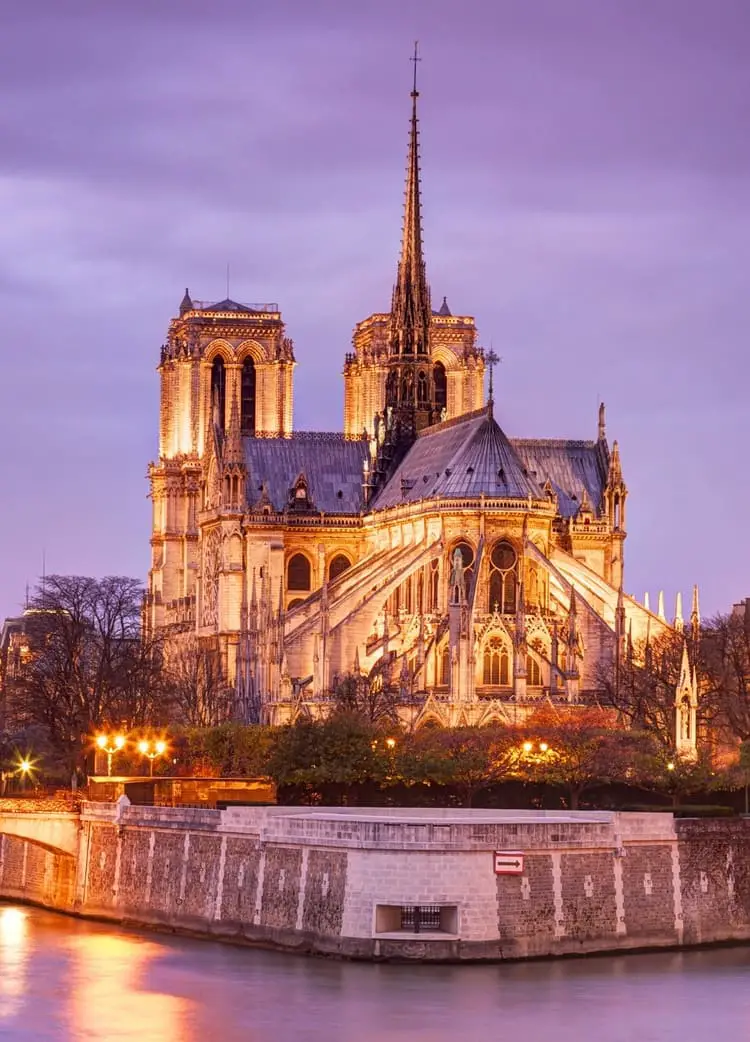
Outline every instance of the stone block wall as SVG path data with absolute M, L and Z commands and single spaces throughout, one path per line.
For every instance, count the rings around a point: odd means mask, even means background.
M 319 810 L 292 808 L 233 808 L 223 812 L 133 807 L 122 809 L 100 805 L 84 806 L 78 858 L 8 835 L 0 836 L 0 895 L 86 915 L 294 949 L 374 959 L 498 959 L 750 939 L 750 821 L 674 821 L 671 815 L 527 813 L 467 811 Z M 524 859 L 519 875 L 494 874 L 494 850 L 519 851 Z M 439 910 L 439 920 L 417 933 L 407 925 L 403 910 L 414 906 Z

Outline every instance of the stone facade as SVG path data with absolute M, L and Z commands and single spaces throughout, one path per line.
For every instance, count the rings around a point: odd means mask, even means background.
M 671 814 L 452 811 L 320 810 L 286 808 L 235 808 L 219 811 L 87 805 L 82 813 L 79 850 L 75 857 L 5 833 L 0 840 L 0 895 L 84 915 L 186 931 L 267 946 L 369 959 L 488 960 L 686 945 L 750 938 L 750 821 L 675 821 Z M 516 875 L 495 874 L 494 852 L 507 850 L 523 860 Z M 415 908 L 423 918 L 420 930 L 414 927 Z

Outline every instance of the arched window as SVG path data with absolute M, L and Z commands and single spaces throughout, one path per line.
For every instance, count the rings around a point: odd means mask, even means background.
M 461 541 L 451 550 L 448 565 L 448 578 L 450 583 L 453 567 L 453 556 L 456 549 L 460 550 L 463 563 L 463 569 L 466 597 L 468 598 L 470 592 L 474 571 L 474 552 L 472 548 L 468 543 Z
M 430 581 L 430 601 L 429 610 L 434 612 L 438 610 L 439 578 L 439 561 L 436 559 L 431 562 Z
M 428 401 L 428 385 L 427 374 L 421 369 L 418 374 L 417 385 L 417 400 L 419 405 L 425 405 Z
M 297 553 L 290 558 L 287 565 L 287 589 L 291 591 L 309 591 L 311 587 L 311 569 L 309 560 L 302 553 Z
M 243 361 L 241 376 L 241 429 L 243 433 L 254 434 L 256 429 L 256 371 L 253 359 L 249 357 Z
M 509 686 L 509 656 L 506 648 L 500 637 L 491 637 L 485 646 L 483 660 L 483 684 L 489 686 Z
M 435 404 L 439 413 L 445 408 L 447 410 L 447 379 L 445 367 L 442 363 L 438 362 L 433 367 L 434 390 Z
M 343 554 L 338 554 L 331 559 L 329 566 L 329 580 L 334 580 L 351 566 L 351 561 Z
M 292 609 L 303 603 L 304 603 L 304 599 L 298 597 L 291 600 L 288 605 L 288 610 Z
M 534 687 L 542 687 L 542 677 L 540 665 L 531 655 L 527 655 L 526 664 L 527 682 L 527 686 Z
M 440 653 L 439 660 L 439 686 L 448 686 L 450 682 L 450 648 L 446 642 Z
M 513 613 L 516 609 L 517 568 L 517 554 L 511 544 L 506 541 L 495 543 L 490 558 L 489 610 L 504 613 Z
M 219 356 L 213 360 L 211 371 L 211 413 L 213 420 L 221 430 L 225 430 L 226 382 L 226 372 L 223 358 Z

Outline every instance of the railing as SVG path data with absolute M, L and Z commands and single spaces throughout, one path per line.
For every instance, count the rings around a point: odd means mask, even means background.
M 83 795 L 66 790 L 62 790 L 51 794 L 36 794 L 0 797 L 0 814 L 24 814 L 37 813 L 41 814 L 64 813 L 79 813 L 83 799 Z
M 279 313 L 280 309 L 278 303 L 274 302 L 252 303 L 237 301 L 233 301 L 240 306 L 254 312 L 269 313 Z M 194 310 L 208 310 L 215 309 L 217 305 L 223 301 L 218 301 L 196 300 L 192 301 Z

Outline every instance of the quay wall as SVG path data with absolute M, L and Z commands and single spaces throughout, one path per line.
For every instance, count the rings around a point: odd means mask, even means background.
M 27 900 L 54 909 L 129 924 L 159 927 L 283 949 L 367 959 L 491 960 L 690 945 L 750 939 L 750 820 L 675 820 L 671 814 L 334 809 L 246 807 L 217 811 L 88 803 L 81 811 L 76 855 L 7 833 L 0 838 L 0 898 Z M 412 908 L 423 909 L 421 930 L 414 929 Z M 495 851 L 509 855 L 495 863 Z

